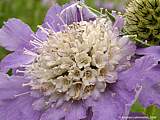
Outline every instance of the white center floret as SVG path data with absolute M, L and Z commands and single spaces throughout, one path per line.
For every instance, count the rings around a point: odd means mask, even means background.
M 105 91 L 105 90 L 108 85 L 117 81 L 118 72 L 123 69 L 126 69 L 126 67 L 129 67 L 129 61 L 131 57 L 134 53 L 134 50 L 128 50 L 132 44 L 127 37 L 119 37 L 118 30 L 112 28 L 112 23 L 103 18 L 98 18 L 94 21 L 87 22 L 85 21 L 74 23 L 66 27 L 66 29 L 60 32 L 50 32 L 48 35 L 48 40 L 44 41 L 41 46 L 38 50 L 38 55 L 33 63 L 27 66 L 25 72 L 26 75 L 31 77 L 32 79 L 29 84 L 33 90 L 37 90 L 41 91 L 44 95 L 48 97 L 50 101 L 57 99 L 63 99 L 64 101 L 85 99 L 91 96 L 96 96 L 100 93 Z

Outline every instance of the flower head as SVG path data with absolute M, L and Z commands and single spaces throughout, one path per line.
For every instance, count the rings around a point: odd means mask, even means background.
M 158 0 L 134 0 L 132 1 L 131 1 L 126 10 L 125 17 L 125 19 L 126 23 L 125 28 L 128 33 L 129 34 L 133 35 L 137 35 L 138 38 L 143 41 L 147 41 L 149 43 L 153 45 L 159 45 L 160 41 L 159 30 L 160 26 L 159 25 L 160 22 L 159 17 L 160 16 L 159 14 L 160 8 L 159 10 L 160 1 Z
M 129 40 L 127 36 L 120 36 L 119 30 L 117 27 L 121 26 L 117 19 L 114 24 L 107 18 L 97 16 L 88 9 L 86 5 L 85 8 L 82 3 L 77 2 L 73 4 L 68 4 L 62 7 L 56 6 L 50 9 L 42 26 L 39 26 L 40 29 L 34 34 L 27 25 L 16 19 L 9 20 L 0 30 L 0 44 L 7 49 L 14 52 L 7 56 L 2 60 L 0 65 L 1 69 L 0 78 L 1 78 L 0 85 L 0 118 L 10 120 L 86 120 L 105 120 L 109 118 L 113 120 L 121 120 L 123 115 L 128 115 L 131 104 L 132 105 L 139 90 L 136 86 L 142 78 L 137 75 L 143 74 L 144 68 L 149 69 L 150 64 L 143 59 L 140 61 L 140 65 L 136 61 L 134 68 L 130 58 L 135 54 L 136 47 L 133 42 Z M 13 75 L 9 77 L 5 74 L 11 67 L 13 71 Z M 132 78 L 127 77 L 132 75 Z
M 132 51 L 129 47 L 133 46 L 133 43 L 126 37 L 118 37 L 117 31 L 113 31 L 112 24 L 110 21 L 104 18 L 96 18 L 96 20 L 88 22 L 84 21 L 79 22 L 69 25 L 62 31 L 56 33 L 48 28 L 48 37 L 45 42 L 41 42 L 40 46 L 37 50 L 37 56 L 34 61 L 25 68 L 25 75 L 31 78 L 31 80 L 28 84 L 32 87 L 33 90 L 45 91 L 43 93 L 48 97 L 56 96 L 57 100 L 62 98 L 64 101 L 75 100 L 79 100 L 86 99 L 90 96 L 99 93 L 104 92 L 107 87 L 110 83 L 115 83 L 117 80 L 118 73 L 122 68 L 125 69 L 130 65 L 129 61 L 134 53 L 134 48 Z M 41 29 L 45 31 L 45 27 Z

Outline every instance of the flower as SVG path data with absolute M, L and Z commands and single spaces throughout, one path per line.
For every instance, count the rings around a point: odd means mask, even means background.
M 129 34 L 133 35 L 137 35 L 138 39 L 145 42 L 146 41 L 150 44 L 155 45 L 159 45 L 160 41 L 158 40 L 160 39 L 159 34 L 159 27 L 160 29 L 159 22 L 160 24 L 159 15 L 160 17 L 159 13 L 160 9 L 159 10 L 160 1 L 158 0 L 135 0 L 131 1 L 126 10 L 125 17 L 125 29 L 128 33 Z
M 119 29 L 116 27 L 121 27 L 120 23 L 121 19 L 117 19 L 114 25 L 112 23 L 108 18 L 100 17 L 91 12 L 82 2 L 78 2 L 71 4 L 66 4 L 65 6 L 61 7 L 57 5 L 49 10 L 42 26 L 40 26 L 37 32 L 33 33 L 29 27 L 21 21 L 16 19 L 9 19 L 0 30 L 0 45 L 13 52 L 5 57 L 1 62 L 0 66 L 1 70 L 0 77 L 0 118 L 4 120 L 86 120 L 104 120 L 108 119 L 115 120 L 121 120 L 123 116 L 128 116 L 130 108 L 140 91 L 139 91 L 141 79 L 146 77 L 141 75 L 147 73 L 154 67 L 151 63 L 145 61 L 156 61 L 151 57 L 146 57 L 136 61 L 135 64 L 131 62 L 131 58 L 135 53 L 136 47 L 133 42 L 129 40 L 127 36 L 120 36 Z M 9 77 L 6 73 L 9 69 L 13 69 L 13 75 Z

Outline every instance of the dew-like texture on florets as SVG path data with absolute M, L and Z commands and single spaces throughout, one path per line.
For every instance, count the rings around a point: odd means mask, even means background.
M 56 101 L 60 99 L 63 101 L 76 100 L 81 100 L 86 99 L 90 96 L 98 97 L 99 94 L 105 91 L 108 85 L 117 82 L 118 78 L 118 72 L 124 70 L 130 66 L 130 62 L 131 57 L 134 53 L 134 49 L 130 50 L 132 43 L 126 36 L 119 37 L 118 29 L 112 27 L 112 23 L 104 18 L 98 18 L 94 21 L 87 22 L 85 21 L 78 22 L 68 26 L 67 25 L 65 30 L 60 32 L 55 33 L 55 32 L 48 30 L 48 39 L 41 43 L 41 47 L 37 49 L 38 55 L 34 62 L 26 67 L 25 75 L 31 78 L 31 80 L 29 84 L 33 90 L 41 91 L 44 95 L 48 97 L 49 103 Z
M 133 35 L 137 35 L 138 38 L 143 41 L 146 41 L 151 44 L 158 45 L 160 44 L 160 0 L 134 0 L 130 2 L 126 10 L 125 17 L 125 29 L 128 33 L 129 34 Z

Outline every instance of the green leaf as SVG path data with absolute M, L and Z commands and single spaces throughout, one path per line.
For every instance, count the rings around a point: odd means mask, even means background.
M 145 108 L 143 108 L 143 107 L 137 100 L 133 105 L 131 109 L 131 112 L 144 112 Z
M 0 60 L 2 60 L 8 53 L 9 55 L 9 52 L 3 48 L 1 46 L 0 48 Z
M 154 105 L 147 107 L 149 108 L 144 108 L 138 101 L 132 106 L 131 111 L 132 112 L 139 112 L 143 113 L 148 116 L 151 120 L 160 120 L 160 109 L 158 108 Z
M 145 110 L 146 115 L 152 120 L 160 120 L 160 109 L 159 109 L 154 105 L 152 105 L 147 108 Z

